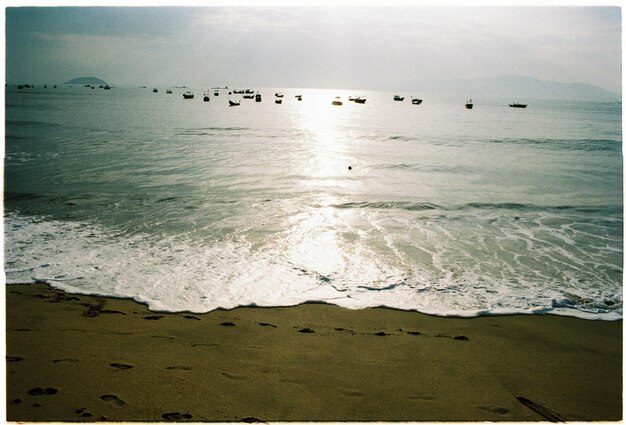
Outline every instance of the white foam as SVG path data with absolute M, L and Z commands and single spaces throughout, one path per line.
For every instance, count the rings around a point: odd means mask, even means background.
M 545 270 L 535 271 L 536 263 L 527 265 L 510 253 L 512 263 L 500 259 L 498 274 L 476 259 L 490 253 L 470 241 L 461 240 L 450 227 L 444 228 L 433 222 L 413 224 L 410 234 L 385 232 L 384 218 L 364 210 L 358 217 L 345 211 L 323 208 L 307 210 L 288 219 L 289 223 L 269 240 L 251 242 L 246 234 L 219 240 L 193 240 L 185 236 L 173 236 L 157 239 L 145 235 L 121 236 L 91 224 L 30 219 L 13 214 L 6 217 L 6 245 L 5 270 L 7 283 L 44 282 L 68 292 L 129 298 L 148 305 L 152 310 L 205 312 L 220 308 L 232 308 L 243 305 L 272 306 L 294 305 L 309 301 L 326 302 L 353 309 L 377 306 L 418 311 L 432 315 L 466 317 L 502 314 L 555 314 L 602 320 L 618 320 L 623 316 L 620 287 L 603 290 L 580 286 L 580 270 L 573 274 L 569 292 L 547 286 Z M 506 243 L 537 243 L 536 230 L 520 240 L 520 228 L 503 235 L 498 255 L 509 256 Z M 535 247 L 533 251 L 557 261 L 545 242 L 542 247 Z

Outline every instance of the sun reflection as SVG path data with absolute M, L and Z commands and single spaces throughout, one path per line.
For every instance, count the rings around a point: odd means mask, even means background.
M 302 205 L 299 213 L 292 217 L 287 240 L 290 262 L 298 265 L 308 273 L 317 278 L 321 284 L 335 284 L 338 277 L 346 275 L 351 263 L 354 261 L 353 254 L 346 244 L 345 234 L 353 231 L 341 215 L 349 214 L 348 210 L 338 211 L 335 206 L 347 200 L 352 192 L 351 187 L 354 183 L 352 171 L 347 168 L 351 165 L 352 150 L 350 136 L 350 124 L 353 111 L 352 105 L 347 102 L 347 93 L 334 90 L 316 90 L 304 94 L 302 103 L 298 102 L 294 118 L 295 123 L 305 135 L 300 145 L 301 155 L 294 174 L 302 176 L 302 183 L 310 194 L 311 203 Z M 331 105 L 336 96 L 340 96 L 344 102 L 343 106 Z
M 348 154 L 349 150 L 349 136 L 346 127 L 352 113 L 351 105 L 335 106 L 331 104 L 337 95 L 344 94 L 338 91 L 324 90 L 308 93 L 305 99 L 307 105 L 298 111 L 298 125 L 308 136 L 304 148 L 308 150 L 307 163 L 301 164 L 305 184 L 314 186 L 327 187 L 337 185 L 341 186 L 348 170 L 350 163 Z M 348 96 L 341 96 L 345 100 Z

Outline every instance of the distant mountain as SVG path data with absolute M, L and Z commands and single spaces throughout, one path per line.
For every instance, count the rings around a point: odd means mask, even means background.
M 88 85 L 86 84 L 92 85 L 107 85 L 109 84 L 105 81 L 101 79 L 94 77 L 79 77 L 71 80 L 63 84 Z
M 552 81 L 547 81 L 520 75 L 508 75 L 492 78 L 441 80 L 417 80 L 406 86 L 411 89 L 423 93 L 467 97 L 493 97 L 510 98 L 511 100 L 540 99 L 575 100 L 604 101 L 615 101 L 621 99 L 621 94 L 612 92 L 593 85 L 577 83 L 563 83 Z

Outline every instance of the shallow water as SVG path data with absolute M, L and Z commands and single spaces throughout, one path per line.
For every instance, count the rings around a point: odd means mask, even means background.
M 243 99 L 240 107 L 228 107 L 226 91 L 204 103 L 199 88 L 194 100 L 183 100 L 179 88 L 172 95 L 134 87 L 117 87 L 110 91 L 78 87 L 24 91 L 9 88 L 6 98 L 5 192 L 5 267 L 7 283 L 45 281 L 68 291 L 132 297 L 158 310 L 199 312 L 242 305 L 290 305 L 308 301 L 324 301 L 352 308 L 381 305 L 441 315 L 470 316 L 509 313 L 554 313 L 610 320 L 622 316 L 623 240 L 621 110 L 620 104 L 534 100 L 526 109 L 508 108 L 508 99 L 474 99 L 475 109 L 466 111 L 463 99 L 429 97 L 419 106 L 392 100 L 394 93 L 330 90 L 262 89 L 263 103 Z M 347 101 L 348 95 L 366 95 L 366 105 Z M 276 90 L 286 94 L 282 105 L 272 102 Z M 344 106 L 330 105 L 336 94 L 344 98 Z M 303 94 L 301 103 L 293 95 Z

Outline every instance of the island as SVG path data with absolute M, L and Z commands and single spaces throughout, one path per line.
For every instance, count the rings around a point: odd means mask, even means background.
M 105 81 L 101 79 L 94 77 L 78 77 L 71 80 L 64 83 L 64 84 L 77 85 L 107 85 L 109 84 Z

